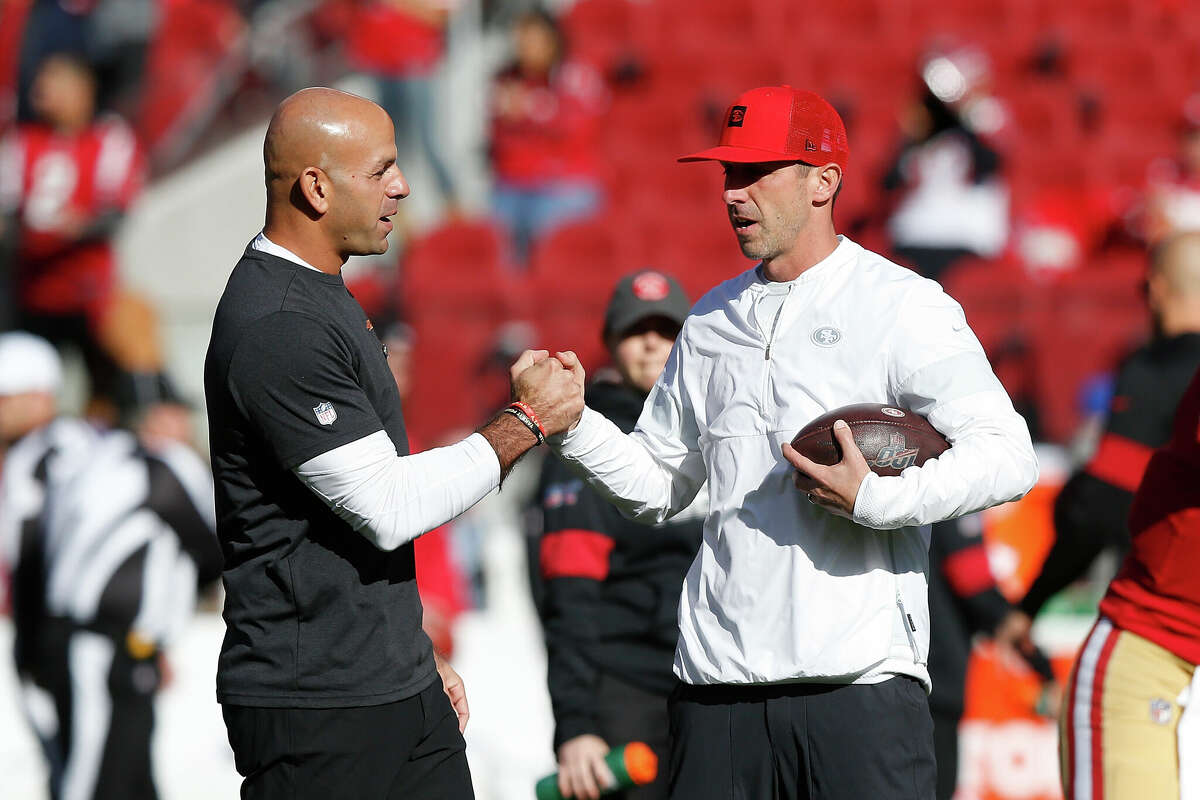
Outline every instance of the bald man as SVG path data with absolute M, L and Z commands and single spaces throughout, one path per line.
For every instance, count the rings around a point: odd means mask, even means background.
M 392 122 L 379 106 L 351 94 L 320 88 L 303 90 L 281 103 L 269 124 L 264 149 L 267 201 L 265 226 L 237 263 L 218 306 L 205 368 L 212 460 L 224 568 L 226 633 L 216 683 L 245 798 L 472 798 L 462 732 L 469 714 L 461 680 L 434 652 L 422 629 L 412 539 L 454 518 L 497 487 L 519 456 L 548 436 L 561 431 L 582 408 L 582 386 L 547 352 L 532 353 L 513 368 L 517 401 L 460 443 L 410 456 L 398 394 L 382 344 L 342 281 L 341 268 L 350 256 L 386 252 L 393 214 L 410 191 L 397 164 Z
M 1106 426 L 1094 455 L 1085 466 L 1070 477 L 1056 500 L 1054 512 L 1055 542 L 1027 594 L 998 630 L 999 638 L 1030 651 L 1032 620 L 1048 600 L 1086 572 L 1103 549 L 1110 548 L 1124 554 L 1130 543 L 1128 521 L 1134 495 L 1154 450 L 1165 445 L 1170 438 L 1174 413 L 1193 375 L 1200 366 L 1200 233 L 1186 233 L 1168 239 L 1152 250 L 1146 285 L 1146 297 L 1153 324 L 1152 340 L 1129 356 L 1119 367 Z

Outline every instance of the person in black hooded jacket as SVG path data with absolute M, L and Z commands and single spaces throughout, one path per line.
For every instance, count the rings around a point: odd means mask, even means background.
M 698 549 L 706 504 L 704 492 L 691 507 L 655 530 L 625 518 L 558 459 L 546 459 L 537 493 L 544 521 L 538 556 L 542 589 L 541 611 L 548 656 L 548 681 L 555 719 L 554 745 L 559 766 L 559 787 L 565 797 L 594 798 L 613 779 L 603 759 L 610 748 L 632 741 L 645 741 L 660 757 L 659 777 L 652 783 L 617 795 L 628 800 L 667 798 L 666 759 L 669 749 L 667 697 L 676 684 L 671 665 L 678 635 L 677 613 L 683 578 Z M 673 279 L 650 269 L 627 276 L 616 286 L 605 316 L 604 337 L 618 375 L 599 376 L 588 390 L 585 402 L 627 432 L 632 431 L 690 307 L 685 293 Z

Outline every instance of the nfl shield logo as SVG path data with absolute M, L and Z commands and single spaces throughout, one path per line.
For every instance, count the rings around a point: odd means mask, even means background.
M 331 425 L 337 418 L 337 412 L 329 401 L 325 401 L 313 408 L 316 418 L 321 425 Z

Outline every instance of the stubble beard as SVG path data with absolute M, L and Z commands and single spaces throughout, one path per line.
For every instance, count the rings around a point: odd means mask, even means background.
M 766 260 L 777 255 L 777 247 L 773 237 L 764 230 L 760 221 L 760 236 L 750 239 L 739 239 L 739 246 L 744 256 L 753 260 Z

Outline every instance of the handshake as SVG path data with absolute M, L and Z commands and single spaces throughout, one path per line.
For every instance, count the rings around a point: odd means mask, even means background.
M 544 436 L 560 434 L 572 429 L 581 417 L 584 406 L 585 372 L 576 354 L 571 351 L 551 353 L 546 350 L 525 350 L 510 368 L 511 395 L 514 402 L 522 404 L 533 412 L 534 420 Z

